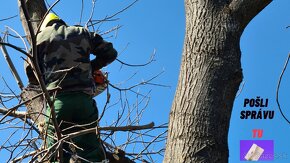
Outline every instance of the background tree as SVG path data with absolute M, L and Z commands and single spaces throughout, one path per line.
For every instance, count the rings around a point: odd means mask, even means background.
M 240 43 L 240 38 L 243 31 L 249 22 L 272 1 L 270 0 L 224 0 L 220 1 L 206 0 L 185 0 L 186 18 L 186 34 L 184 44 L 181 67 L 178 84 L 170 115 L 170 121 L 164 162 L 218 162 L 223 163 L 228 162 L 229 151 L 228 150 L 228 134 L 230 118 L 234 100 L 242 79 Z

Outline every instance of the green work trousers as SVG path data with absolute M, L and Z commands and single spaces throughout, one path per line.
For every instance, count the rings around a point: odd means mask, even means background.
M 61 93 L 56 96 L 54 100 L 54 107 L 57 121 L 63 134 L 66 134 L 82 130 L 88 128 L 97 127 L 98 111 L 95 102 L 92 97 L 82 92 L 70 92 L 68 93 Z M 74 145 L 68 143 L 64 143 L 63 146 L 64 151 L 63 156 L 64 163 L 68 163 L 72 156 L 70 155 L 73 153 L 80 157 L 90 161 L 91 162 L 100 162 L 105 159 L 104 151 L 100 142 L 99 136 L 94 133 L 90 133 L 83 135 L 79 136 L 70 140 Z M 56 137 L 55 130 L 51 119 L 47 118 L 45 123 L 48 124 L 48 135 Z M 51 147 L 56 141 L 56 140 L 49 136 L 47 136 L 47 147 Z M 46 113 L 48 118 L 51 113 L 49 106 Z M 84 127 L 77 127 L 74 125 L 81 125 L 88 124 L 91 123 L 91 124 Z M 56 160 L 53 156 L 52 162 Z

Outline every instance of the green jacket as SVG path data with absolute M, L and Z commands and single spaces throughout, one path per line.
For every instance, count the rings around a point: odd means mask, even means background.
M 114 49 L 112 44 L 103 40 L 101 36 L 95 33 L 90 32 L 86 29 L 84 27 L 70 26 L 60 23 L 55 23 L 51 26 L 47 27 L 37 35 L 37 51 L 38 59 L 41 71 L 43 73 L 43 77 L 48 89 L 58 86 L 62 87 L 62 91 L 83 91 L 90 94 L 94 94 L 94 82 L 92 76 L 92 70 L 96 69 L 100 69 L 115 60 L 117 56 L 117 51 Z M 29 72 L 29 68 L 27 68 L 27 74 L 30 79 L 30 83 L 36 82 L 31 77 L 33 73 Z M 90 62 L 90 53 L 97 57 Z

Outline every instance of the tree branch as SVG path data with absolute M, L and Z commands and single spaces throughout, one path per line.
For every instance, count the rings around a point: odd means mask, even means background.
M 15 162 L 21 161 L 26 158 L 32 156 L 36 155 L 39 151 L 33 151 L 20 157 L 16 158 L 11 161 L 13 163 L 17 163 Z
M 15 15 L 7 18 L 1 19 L 0 18 L 0 23 L 1 21 L 5 21 L 11 19 L 12 19 L 18 16 L 19 15 Z
M 41 161 L 45 159 L 52 151 L 54 151 L 59 148 L 64 141 L 77 137 L 81 135 L 88 134 L 88 133 L 92 133 L 100 131 L 126 131 L 141 130 L 150 129 L 154 127 L 154 123 L 152 122 L 150 123 L 145 125 L 139 126 L 129 126 L 111 127 L 100 127 L 96 129 L 97 128 L 91 128 L 79 131 L 80 132 L 76 132 L 66 135 L 65 135 L 53 145 L 49 148 L 48 147 L 46 154 L 39 160 Z
M 99 23 L 106 21 L 108 21 L 116 16 L 121 13 L 133 6 L 135 3 L 139 1 L 140 0 L 136 0 L 134 1 L 126 7 L 123 9 L 117 12 L 110 16 L 106 16 L 104 19 L 98 20 L 92 20 L 92 22 L 95 22 L 91 24 L 93 25 L 91 26 L 93 26 Z
M 269 4 L 273 1 L 271 0 L 232 0 L 232 1 L 228 6 L 231 11 L 238 19 L 241 23 L 244 28 L 259 12 L 260 12 Z
M 24 101 L 13 107 L 9 109 L 7 109 L 7 111 L 4 116 L 0 119 L 0 122 L 2 122 L 2 120 L 6 118 L 8 116 L 10 116 L 14 114 L 12 113 L 16 111 L 15 110 L 19 108 L 21 106 L 28 103 L 29 102 L 30 102 L 35 99 L 41 96 L 42 95 L 44 94 L 42 93 L 41 93 L 37 95 L 28 100 Z
M 146 147 L 134 158 L 137 159 L 144 151 L 145 153 L 145 149 L 146 151 L 150 145 L 155 142 L 158 138 L 167 133 L 167 130 L 166 130 L 154 138 L 151 142 L 146 145 Z
M 289 125 L 290 123 L 290 122 L 286 116 L 284 114 L 281 108 L 279 100 L 279 95 L 280 87 L 284 73 L 285 72 L 288 65 L 288 64 L 290 57 L 290 53 L 289 53 L 283 69 L 279 78 L 276 91 L 276 102 L 278 106 L 278 108 L 282 116 L 287 122 Z
M 145 125 L 137 126 L 128 126 L 112 127 L 101 127 L 97 128 L 97 132 L 102 131 L 125 131 L 142 130 L 149 129 L 154 127 L 154 123 L 152 122 L 150 123 Z M 96 128 L 89 128 L 91 129 L 86 129 L 78 132 L 72 133 L 67 135 L 64 140 L 66 140 L 74 138 L 81 135 L 89 133 L 96 132 L 96 130 Z
M 16 36 L 13 35 L 9 35 L 8 31 L 7 34 L 8 35 L 16 38 L 20 38 L 23 43 L 24 47 L 25 45 L 26 52 L 30 51 L 28 49 L 28 47 L 24 39 L 24 37 L 27 37 L 25 36 L 21 36 L 17 31 L 12 28 L 8 26 L 5 27 L 10 30 L 16 34 Z
M 1 108 L 0 109 L 0 113 L 5 115 L 8 114 L 6 115 L 11 116 L 17 118 L 23 118 L 25 117 L 30 118 L 26 116 L 28 116 L 27 112 L 23 111 L 10 111 L 9 109 Z
M 148 65 L 154 61 L 156 60 L 154 59 L 156 54 L 156 51 L 155 48 L 152 54 L 147 62 L 142 64 L 129 64 L 122 61 L 117 58 L 116 61 L 120 62 L 123 66 L 124 65 L 134 67 L 140 67 Z
M 5 42 L 2 42 L 2 40 L 0 40 L 0 45 L 8 46 L 22 53 L 28 57 L 31 58 L 31 55 L 27 53 L 27 52 L 16 46 Z
M 24 86 L 22 81 L 12 61 L 7 51 L 5 46 L 0 44 L 1 49 L 5 59 L 15 79 L 20 89 L 22 90 Z M 0 36 L 0 42 L 2 42 L 2 38 Z

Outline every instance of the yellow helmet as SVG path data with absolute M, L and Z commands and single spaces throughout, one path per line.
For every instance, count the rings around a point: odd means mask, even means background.
M 57 15 L 53 13 L 51 13 L 47 14 L 47 15 L 43 21 L 41 25 L 40 30 L 41 31 L 46 27 L 48 26 L 50 22 L 57 20 L 61 21 L 61 20 Z

